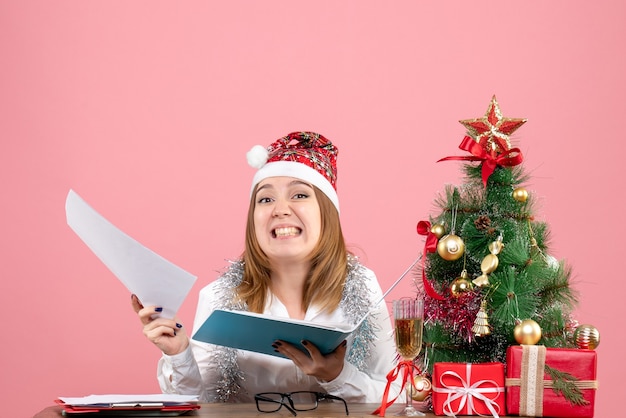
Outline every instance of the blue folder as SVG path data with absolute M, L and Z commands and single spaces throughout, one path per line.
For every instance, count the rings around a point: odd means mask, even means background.
M 330 353 L 358 327 L 364 318 L 357 325 L 350 327 L 339 324 L 335 326 L 316 323 L 308 321 L 274 317 L 256 313 L 215 309 L 191 338 L 198 341 L 281 357 L 285 356 L 275 351 L 272 345 L 277 339 L 288 342 L 308 353 L 301 343 L 304 340 L 312 342 L 324 355 Z

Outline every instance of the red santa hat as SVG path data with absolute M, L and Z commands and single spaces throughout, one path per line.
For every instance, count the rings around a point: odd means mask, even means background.
M 315 186 L 323 192 L 331 201 L 339 213 L 339 202 L 336 190 L 337 170 L 336 162 L 338 150 L 330 141 L 320 134 L 312 132 L 294 132 L 277 140 L 266 148 L 260 145 L 254 146 L 247 154 L 247 162 L 253 167 L 258 169 L 253 178 L 252 189 L 262 180 L 270 177 L 285 176 L 297 178 Z

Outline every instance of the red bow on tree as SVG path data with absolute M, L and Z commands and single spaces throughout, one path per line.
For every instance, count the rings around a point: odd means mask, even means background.
M 417 233 L 420 235 L 426 235 L 426 240 L 424 250 L 424 256 L 422 259 L 422 280 L 426 294 L 432 298 L 438 300 L 445 300 L 445 298 L 438 294 L 426 276 L 424 262 L 425 258 L 428 253 L 432 253 L 436 251 L 438 241 L 438 237 L 431 232 L 431 224 L 427 221 L 419 221 L 417 225 Z
M 461 161 L 482 161 L 482 178 L 483 184 L 486 188 L 487 181 L 489 177 L 493 172 L 497 166 L 514 166 L 519 164 L 523 161 L 523 157 L 519 148 L 511 148 L 499 154 L 494 150 L 489 152 L 485 149 L 484 145 L 477 142 L 469 136 L 465 136 L 459 146 L 460 149 L 470 152 L 473 156 L 453 156 L 442 158 L 437 162 L 454 160 Z

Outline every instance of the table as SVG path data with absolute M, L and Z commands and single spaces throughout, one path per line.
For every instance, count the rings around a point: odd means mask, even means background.
M 242 404 L 216 403 L 214 404 L 202 404 L 201 409 L 189 413 L 180 417 L 210 417 L 233 418 L 248 418 L 252 417 L 259 418 L 294 417 L 291 413 L 283 407 L 279 412 L 271 413 L 262 413 L 257 411 L 255 404 Z M 297 418 L 312 418 L 316 417 L 333 418 L 346 418 L 344 407 L 341 403 L 329 403 L 321 402 L 316 410 L 308 411 L 298 412 Z M 348 404 L 350 414 L 347 418 L 373 418 L 372 412 L 381 405 L 378 404 Z M 61 413 L 62 409 L 60 406 L 51 406 L 36 414 L 33 418 L 57 418 L 66 417 Z M 387 410 L 386 417 L 392 417 L 399 405 L 394 405 Z M 427 413 L 427 417 L 436 417 L 431 413 Z

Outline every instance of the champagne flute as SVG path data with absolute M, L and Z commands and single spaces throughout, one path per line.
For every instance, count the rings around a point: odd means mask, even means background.
M 424 300 L 421 298 L 414 299 L 410 298 L 402 298 L 393 301 L 393 310 L 395 329 L 395 333 L 396 349 L 404 361 L 413 361 L 421 351 L 422 343 Z M 426 416 L 423 413 L 415 409 L 412 404 L 412 394 L 413 382 L 407 382 L 409 386 L 406 392 L 406 403 L 402 411 L 398 412 L 395 416 Z M 413 379 L 413 374 L 410 372 L 410 378 Z

